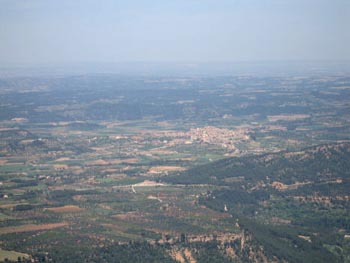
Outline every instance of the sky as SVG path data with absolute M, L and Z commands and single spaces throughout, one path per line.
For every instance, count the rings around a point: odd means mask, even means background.
M 350 0 L 344 0 L 131 0 L 0 0 L 0 65 L 74 63 L 116 63 L 146 61 L 151 62 L 205 62 L 264 61 L 307 60 L 350 60 Z

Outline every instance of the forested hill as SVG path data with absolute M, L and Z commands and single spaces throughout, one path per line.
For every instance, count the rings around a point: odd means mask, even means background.
M 296 152 L 283 152 L 237 158 L 224 159 L 191 169 L 179 175 L 166 178 L 167 182 L 190 185 L 203 184 L 211 184 L 214 189 L 199 197 L 199 204 L 218 211 L 231 214 L 231 216 L 250 238 L 246 245 L 250 249 L 261 248 L 266 256 L 274 261 L 283 262 L 350 262 L 350 218 L 347 212 L 350 208 L 349 202 L 350 190 L 350 143 L 343 143 L 319 145 Z M 243 253 L 240 257 L 243 261 L 248 260 Z
M 252 186 L 254 184 L 264 182 L 262 183 L 279 187 L 283 187 L 282 184 L 289 185 L 300 183 L 308 184 L 312 182 L 325 182 L 339 179 L 347 181 L 350 175 L 350 142 L 344 142 L 342 143 L 328 144 L 320 145 L 308 148 L 295 152 L 287 152 L 289 151 L 252 156 L 238 157 L 224 159 L 204 165 L 193 168 L 183 173 L 164 179 L 169 182 L 184 184 L 204 184 L 227 185 L 235 185 L 239 182 L 240 185 Z M 281 183 L 279 186 L 277 182 Z

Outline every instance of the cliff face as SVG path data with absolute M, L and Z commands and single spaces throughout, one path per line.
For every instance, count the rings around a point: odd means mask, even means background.
M 208 250 L 210 254 L 209 256 L 211 260 L 224 260 L 216 262 L 233 262 L 266 263 L 283 263 L 288 262 L 282 259 L 278 259 L 274 256 L 270 257 L 266 255 L 263 247 L 255 244 L 252 235 L 246 231 L 241 231 L 241 233 L 233 234 L 198 236 L 191 236 L 187 237 L 186 242 L 181 244 L 177 243 L 168 244 L 172 247 L 168 251 L 169 255 L 176 261 L 182 263 L 193 263 L 202 262 L 200 258 L 208 257 Z

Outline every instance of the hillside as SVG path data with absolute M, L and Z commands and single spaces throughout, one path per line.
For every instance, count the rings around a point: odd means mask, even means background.
M 250 250 L 260 248 L 268 258 L 291 262 L 349 262 L 349 246 L 350 218 L 347 212 L 350 208 L 349 204 L 350 168 L 350 143 L 338 143 L 315 146 L 296 152 L 283 152 L 238 158 L 229 158 L 194 168 L 182 174 L 164 179 L 168 182 L 192 185 L 208 183 L 221 186 L 221 189 L 210 191 L 200 197 L 199 203 L 211 209 L 231 214 L 239 226 L 252 239 L 246 243 L 246 249 Z M 245 263 L 247 259 L 242 252 L 237 254 Z

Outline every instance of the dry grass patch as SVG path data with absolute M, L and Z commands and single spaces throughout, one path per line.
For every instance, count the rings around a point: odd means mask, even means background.
M 129 158 L 127 159 L 118 159 L 110 160 L 106 161 L 109 163 L 107 164 L 113 165 L 117 165 L 122 163 L 133 164 L 138 162 L 139 160 L 136 158 Z
M 105 161 L 106 160 L 98 159 L 100 160 L 91 161 L 86 164 L 89 166 L 102 166 L 109 165 L 109 162 Z
M 293 114 L 289 115 L 285 114 L 287 115 L 271 115 L 267 116 L 267 117 L 270 122 L 274 122 L 282 120 L 283 121 L 293 121 L 305 119 L 311 117 L 310 115 L 306 114 Z
M 167 155 L 178 154 L 178 152 L 176 151 L 171 150 L 157 149 L 153 149 L 148 152 L 151 152 L 152 154 L 161 155 Z
M 23 225 L 19 226 L 5 227 L 0 228 L 0 235 L 7 234 L 25 232 L 38 231 L 54 229 L 54 228 L 63 227 L 68 225 L 68 223 L 64 222 L 60 222 L 62 223 L 54 223 L 37 225 L 33 224 Z
M 149 173 L 154 174 L 165 172 L 182 171 L 187 170 L 183 167 L 177 166 L 154 166 L 156 167 L 152 167 L 149 169 Z
M 9 161 L 6 159 L 0 159 L 0 165 L 3 165 L 7 163 Z
M 0 260 L 2 263 L 6 259 L 12 262 L 17 262 L 18 258 L 30 258 L 30 254 L 29 256 L 28 254 L 15 251 L 11 251 L 0 249 Z
M 44 209 L 46 210 L 57 213 L 76 213 L 84 211 L 85 209 L 79 207 L 74 205 L 65 205 L 67 206 L 58 207 L 48 208 Z
M 25 139 L 27 140 L 22 140 L 21 139 L 20 144 L 24 145 L 28 145 L 34 142 L 34 139 Z
M 109 173 L 108 178 L 115 179 L 119 179 L 127 177 L 127 175 L 123 173 L 119 173 L 117 174 L 110 174 Z
M 55 162 L 59 162 L 70 161 L 71 159 L 67 157 L 62 157 L 57 159 L 56 158 Z
M 135 184 L 132 186 L 139 187 L 151 187 L 160 186 L 164 186 L 164 184 L 163 183 L 159 183 L 154 181 L 145 180 L 145 181 Z
M 136 158 L 129 158 L 127 159 L 119 159 L 105 160 L 101 159 L 90 161 L 86 163 L 89 166 L 100 166 L 117 165 L 123 163 L 134 164 L 132 163 L 137 163 L 139 160 Z

